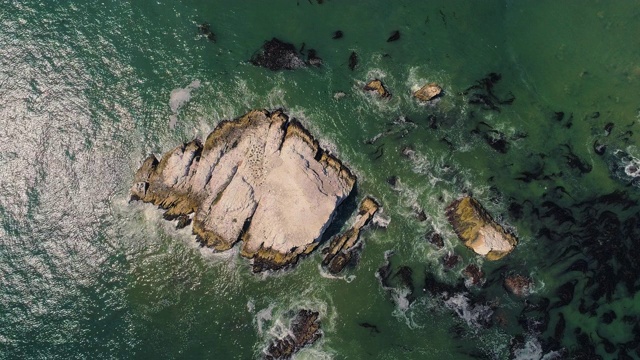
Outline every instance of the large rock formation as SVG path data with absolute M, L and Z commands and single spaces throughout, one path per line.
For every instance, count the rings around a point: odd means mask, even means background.
M 312 344 L 319 339 L 322 335 L 320 328 L 320 323 L 318 319 L 319 313 L 309 310 L 301 309 L 292 321 L 290 329 L 290 334 L 281 339 L 273 340 L 265 351 L 264 360 L 277 360 L 289 359 L 297 352 L 304 347 Z
M 327 267 L 332 274 L 337 274 L 342 271 L 352 258 L 360 235 L 361 229 L 369 223 L 378 210 L 380 206 L 375 200 L 370 197 L 366 197 L 360 204 L 358 215 L 352 227 L 342 234 L 333 238 L 328 247 L 322 250 L 325 254 L 323 265 Z
M 481 205 L 474 199 L 470 197 L 464 197 L 455 201 L 448 206 L 446 210 L 446 214 L 457 235 L 466 245 L 477 253 L 484 256 L 489 260 L 496 260 L 503 257 L 513 250 L 517 242 L 516 238 L 511 234 L 506 232 L 500 225 L 496 223 Z
M 147 158 L 135 175 L 135 183 L 131 190 L 132 198 L 155 204 L 166 210 L 164 218 L 173 219 L 193 213 L 193 232 L 201 243 L 218 251 L 228 250 L 237 242 L 242 240 L 241 256 L 253 259 L 253 268 L 255 272 L 270 269 L 278 269 L 296 262 L 299 256 L 312 251 L 332 219 L 336 207 L 349 195 L 357 178 L 337 159 L 319 147 L 318 143 L 295 119 L 291 120 L 279 110 L 271 113 L 264 111 L 251 111 L 237 120 L 221 122 L 202 144 L 198 139 L 165 153 L 160 162 L 152 155 Z

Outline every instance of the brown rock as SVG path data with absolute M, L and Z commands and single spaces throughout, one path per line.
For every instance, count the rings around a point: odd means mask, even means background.
M 333 238 L 327 248 L 322 250 L 325 255 L 322 264 L 333 274 L 337 274 L 342 271 L 352 258 L 354 249 L 358 241 L 360 234 L 362 228 L 367 225 L 381 206 L 371 197 L 365 197 L 360 204 L 358 215 L 352 227 L 340 235 Z
M 442 88 L 435 83 L 429 83 L 418 90 L 413 94 L 418 100 L 423 101 L 429 101 L 438 96 L 442 93 Z
M 449 254 L 444 255 L 443 259 L 444 267 L 447 269 L 451 269 L 457 265 L 460 261 L 461 257 L 457 255 L 452 253 L 447 253 Z
M 511 234 L 506 232 L 500 225 L 496 223 L 481 205 L 474 199 L 467 196 L 453 202 L 447 207 L 446 212 L 447 217 L 461 241 L 478 254 L 485 256 L 489 260 L 497 260 L 505 256 L 512 251 L 517 243 L 517 239 Z
M 477 265 L 473 264 L 470 264 L 464 269 L 463 274 L 464 275 L 468 278 L 471 285 L 479 285 L 483 282 L 484 278 L 484 274 L 483 272 Z
M 533 284 L 532 280 L 528 277 L 521 275 L 510 275 L 505 278 L 504 283 L 505 288 L 513 294 L 519 297 L 525 297 L 529 295 L 531 288 Z
M 264 355 L 264 360 L 289 359 L 297 352 L 304 347 L 312 344 L 319 339 L 322 335 L 320 328 L 320 323 L 318 319 L 319 313 L 309 310 L 301 309 L 292 322 L 290 329 L 292 334 L 288 335 L 281 339 L 276 339 L 269 344 Z
M 425 235 L 425 236 L 429 242 L 435 246 L 436 248 L 440 249 L 444 246 L 444 242 L 442 237 L 439 233 L 435 232 L 430 232 Z
M 389 98 L 392 96 L 391 95 L 381 81 L 382 80 L 374 79 L 366 84 L 363 89 L 366 91 L 371 91 L 376 93 L 382 98 Z

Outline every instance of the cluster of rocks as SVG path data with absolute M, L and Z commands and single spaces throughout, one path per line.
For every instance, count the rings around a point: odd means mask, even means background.
M 417 99 L 422 102 L 428 102 L 438 97 L 442 94 L 442 88 L 435 83 L 428 83 L 413 93 L 413 96 Z M 363 90 L 371 92 L 384 99 L 389 98 L 393 95 L 389 91 L 385 86 L 381 80 L 377 79 L 373 79 L 365 84 Z
M 272 38 L 271 40 L 265 41 L 262 47 L 254 53 L 249 61 L 251 64 L 269 69 L 273 71 L 284 70 L 293 70 L 309 66 L 319 67 L 324 63 L 314 49 L 308 49 L 305 61 L 303 52 L 304 44 L 299 51 L 294 44 L 288 43 L 276 38 Z M 424 102 L 428 102 L 438 97 L 442 94 L 442 89 L 437 83 L 428 83 L 413 93 L 413 96 L 420 101 Z M 364 85 L 363 90 L 374 93 L 381 98 L 390 98 L 391 94 L 380 79 L 372 79 Z M 354 70 L 358 63 L 358 57 L 356 52 L 351 52 L 348 63 L 350 69 Z M 207 24 L 199 26 L 201 33 L 211 37 L 212 34 Z M 399 39 L 399 32 L 395 31 L 389 39 L 390 42 Z M 342 37 L 342 32 L 339 31 L 334 34 L 334 39 L 338 39 Z M 343 96 L 336 96 L 337 100 Z
M 358 242 L 362 228 L 368 224 L 377 212 L 380 206 L 372 197 L 367 197 L 361 201 L 357 217 L 353 225 L 346 231 L 342 234 L 333 238 L 327 248 L 323 249 L 325 256 L 322 264 L 333 274 L 339 274 L 352 259 L 354 255 L 356 246 Z
M 294 354 L 304 347 L 312 344 L 322 337 L 322 333 L 320 328 L 319 313 L 305 309 L 301 309 L 292 321 L 289 334 L 282 338 L 272 341 L 268 346 L 263 357 L 266 360 L 280 360 L 291 359 Z
M 308 65 L 318 67 L 322 65 L 322 59 L 318 57 L 316 51 L 312 49 L 307 50 L 307 57 L 306 61 L 302 59 L 303 54 L 302 51 L 298 51 L 296 47 L 290 43 L 284 42 L 276 38 L 264 42 L 263 47 L 251 56 L 250 62 L 255 65 L 267 68 L 274 71 L 281 70 L 293 70 L 304 67 Z

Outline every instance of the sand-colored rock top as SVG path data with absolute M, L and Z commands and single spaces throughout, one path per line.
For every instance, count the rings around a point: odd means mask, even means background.
M 332 219 L 336 207 L 349 195 L 357 178 L 337 159 L 320 148 L 317 141 L 295 120 L 290 120 L 282 111 L 263 111 L 252 111 L 238 119 L 220 123 L 202 145 L 197 139 L 165 153 L 159 163 L 153 154 L 146 159 L 136 174 L 135 183 L 131 190 L 132 198 L 155 204 L 167 210 L 164 216 L 169 219 L 193 213 L 193 231 L 202 244 L 220 251 L 228 249 L 242 239 L 241 255 L 254 260 L 254 271 L 279 268 L 295 263 L 298 257 L 313 250 Z
M 442 90 L 440 86 L 435 83 L 430 83 L 425 85 L 413 94 L 418 100 L 424 101 L 428 101 L 432 99 L 441 94 Z
M 374 92 L 379 96 L 382 98 L 387 98 L 391 97 L 391 93 L 387 90 L 382 81 L 378 79 L 376 79 L 369 81 L 363 88 L 363 90 L 368 91 Z
M 500 225 L 496 223 L 481 205 L 474 199 L 470 197 L 465 197 L 455 201 L 447 207 L 446 212 L 448 218 L 459 238 L 463 241 L 465 245 L 473 250 L 477 253 L 484 256 L 489 260 L 496 260 L 503 257 L 513 250 L 518 240 L 511 234 L 506 232 Z

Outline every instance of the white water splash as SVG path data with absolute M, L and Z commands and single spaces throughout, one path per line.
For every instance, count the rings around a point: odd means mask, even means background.
M 198 80 L 194 80 L 188 85 L 184 88 L 177 88 L 173 90 L 170 95 L 169 105 L 173 113 L 170 117 L 169 127 L 172 129 L 176 126 L 178 110 L 188 103 L 191 98 L 191 92 L 201 86 L 201 82 Z
M 478 328 L 482 327 L 482 324 L 488 322 L 493 312 L 489 306 L 478 304 L 472 306 L 469 302 L 469 300 L 465 294 L 461 293 L 454 295 L 445 301 L 445 305 L 451 309 L 471 327 Z
M 528 337 L 526 342 L 522 348 L 514 351 L 514 360 L 553 360 L 562 358 L 562 354 L 557 351 L 551 351 L 545 354 L 540 343 L 538 339 L 534 337 Z

